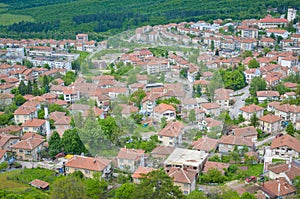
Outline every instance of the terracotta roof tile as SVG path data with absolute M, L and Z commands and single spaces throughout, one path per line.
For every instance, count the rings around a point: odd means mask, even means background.
M 297 139 L 287 134 L 285 135 L 284 135 L 280 137 L 276 138 L 272 141 L 271 148 L 272 149 L 274 149 L 280 147 L 287 146 L 291 148 L 299 153 L 300 153 L 300 140 Z
M 103 171 L 112 161 L 107 159 L 99 158 L 87 157 L 83 156 L 79 156 L 75 155 L 66 163 L 66 167 L 78 168 L 83 169 L 95 171 Z
M 202 137 L 204 138 L 200 138 L 196 141 L 195 141 L 192 143 L 193 149 L 198 150 L 202 150 L 208 152 L 212 151 L 213 150 L 217 147 L 218 140 L 207 137 Z
M 245 106 L 239 109 L 241 110 L 241 111 L 249 113 L 252 113 L 264 110 L 265 109 L 257 105 L 253 104 L 250 105 L 246 106 Z
M 297 192 L 296 191 L 296 189 L 291 185 L 287 182 L 285 178 L 282 177 L 276 180 L 272 180 L 265 182 L 261 188 L 261 189 L 273 198 L 277 198 L 279 196 L 283 196 Z
M 177 137 L 184 133 L 184 126 L 181 122 L 177 121 L 169 123 L 165 128 L 164 128 L 160 131 L 158 133 L 159 136 L 173 137 Z
M 132 178 L 142 178 L 149 173 L 155 170 L 154 168 L 144 167 L 140 167 L 142 166 L 138 167 L 132 175 Z
M 143 156 L 144 156 L 145 151 L 143 150 L 137 149 L 133 149 L 121 148 L 117 156 L 118 159 L 124 159 L 133 160 L 137 161 L 139 159 Z
M 193 170 L 178 168 L 177 168 L 174 167 L 169 170 L 168 175 L 172 178 L 174 182 L 184 183 L 188 183 L 190 184 L 194 182 L 196 178 L 197 172 L 198 171 Z
M 227 144 L 231 145 L 244 146 L 244 145 L 249 147 L 253 147 L 253 143 L 250 139 L 242 137 L 231 135 L 223 135 L 218 142 L 220 144 Z
M 271 114 L 269 114 L 264 116 L 263 116 L 258 119 L 261 121 L 263 121 L 269 123 L 273 123 L 278 122 L 282 120 L 281 117 Z

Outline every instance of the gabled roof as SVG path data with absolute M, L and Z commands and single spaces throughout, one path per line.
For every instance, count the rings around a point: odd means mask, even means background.
M 283 119 L 280 117 L 272 114 L 268 114 L 268 115 L 263 116 L 259 118 L 259 120 L 265 122 L 269 123 L 273 123 L 281 121 Z
M 300 153 L 300 140 L 297 139 L 287 134 L 286 134 L 282 136 L 274 139 L 272 142 L 271 147 L 271 149 L 274 149 L 279 147 L 288 146 L 290 148 L 291 148 L 299 153 Z
M 175 147 L 169 146 L 158 145 L 158 146 L 151 151 L 151 154 L 160 155 L 170 155 L 175 149 Z
M 90 157 L 83 156 L 79 156 L 75 155 L 64 165 L 67 167 L 69 167 L 83 169 L 94 171 L 103 171 L 112 161 L 107 159 Z
M 233 131 L 235 136 L 240 136 L 244 137 L 251 136 L 257 136 L 257 134 L 258 134 L 256 130 L 253 126 L 249 126 L 247 127 L 234 129 Z
M 37 188 L 46 189 L 49 185 L 49 183 L 38 179 L 36 179 L 32 181 L 29 183 L 32 187 L 33 186 Z
M 242 137 L 231 135 L 223 135 L 218 142 L 220 144 L 224 144 L 240 146 L 244 146 L 244 145 L 249 147 L 253 147 L 253 143 L 250 139 Z
M 183 183 L 188 183 L 190 184 L 194 182 L 196 178 L 197 173 L 198 172 L 194 170 L 179 168 L 173 167 L 169 170 L 168 174 L 173 180 L 174 182 Z
M 11 139 L 18 139 L 19 137 L 20 136 L 16 136 L 2 133 L 1 135 L 0 133 L 0 147 L 2 147 Z
M 117 156 L 118 159 L 124 159 L 137 161 L 138 160 L 143 156 L 144 156 L 145 151 L 140 149 L 133 149 L 121 148 Z
M 258 97 L 279 97 L 280 95 L 278 91 L 258 91 L 256 92 L 257 96 Z
M 46 120 L 42 119 L 38 119 L 34 118 L 35 119 L 31 119 L 26 121 L 22 124 L 22 127 L 39 127 L 45 124 Z
M 220 106 L 218 103 L 204 103 L 200 105 L 202 106 L 202 107 L 207 110 L 213 109 L 217 109 L 221 107 Z
M 34 138 L 36 137 L 32 137 L 25 140 L 22 140 L 11 146 L 11 148 L 15 149 L 19 149 L 32 150 L 39 146 L 40 145 L 44 142 L 44 139 Z
M 246 106 L 240 108 L 241 111 L 248 113 L 252 113 L 264 110 L 265 109 L 257 105 L 253 104 L 250 105 Z
M 4 155 L 5 155 L 7 151 L 5 150 L 1 150 L 0 148 L 0 159 L 2 159 Z
M 230 164 L 226 163 L 216 162 L 207 161 L 204 166 L 203 171 L 203 173 L 207 173 L 209 169 L 216 169 L 222 172 L 223 175 L 226 172 L 223 170 L 229 168 Z
M 165 128 L 164 128 L 159 132 L 158 133 L 159 136 L 173 137 L 177 137 L 181 135 L 182 133 L 183 135 L 184 130 L 184 126 L 181 122 L 177 121 L 169 123 Z
M 202 150 L 208 152 L 209 152 L 216 148 L 217 146 L 218 140 L 207 137 L 202 137 L 204 138 L 200 138 L 196 141 L 195 141 L 192 143 L 193 149 L 198 150 Z
M 44 137 L 36 133 L 28 132 L 26 132 L 21 138 L 21 140 L 25 140 L 31 138 L 44 139 Z
M 284 173 L 287 175 L 290 180 L 293 180 L 296 176 L 300 176 L 300 166 L 298 165 L 294 162 L 293 162 L 289 164 L 283 163 L 285 164 L 271 165 L 267 169 L 277 174 Z
M 132 175 L 132 178 L 142 178 L 146 175 L 156 169 L 148 167 L 140 167 L 142 166 L 138 167 L 137 171 L 136 169 L 135 171 Z
M 270 195 L 271 198 L 276 198 L 279 196 L 284 196 L 290 194 L 297 192 L 296 191 L 295 187 L 294 187 L 288 183 L 286 179 L 282 177 L 279 178 L 279 179 L 267 181 L 268 182 L 264 182 L 263 186 L 261 187 L 262 191 L 263 191 L 269 195 Z
M 34 113 L 36 110 L 37 112 L 37 109 L 33 107 L 24 107 L 22 106 L 18 108 L 14 113 L 14 115 L 28 115 Z
M 168 111 L 172 111 L 176 112 L 176 110 L 172 105 L 161 103 L 163 104 L 160 104 L 154 108 L 154 112 L 162 114 L 160 113 L 165 113 L 163 112 L 170 110 Z

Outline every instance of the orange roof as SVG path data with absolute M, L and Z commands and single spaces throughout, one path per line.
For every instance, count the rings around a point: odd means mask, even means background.
M 218 141 L 218 140 L 207 137 L 202 137 L 204 138 L 200 138 L 196 141 L 195 141 L 192 143 L 193 149 L 198 150 L 202 150 L 208 152 L 209 152 L 215 149 L 217 145 Z
M 297 139 L 287 134 L 285 135 L 284 135 L 280 137 L 276 138 L 273 140 L 271 145 L 271 149 L 274 149 L 280 147 L 289 146 L 287 147 L 291 148 L 299 153 L 300 153 L 300 140 Z
M 164 128 L 159 132 L 158 133 L 159 136 L 173 137 L 177 137 L 182 134 L 183 134 L 184 130 L 184 126 L 181 122 L 177 121 L 169 123 L 165 128 Z
M 156 169 L 152 168 L 144 167 L 140 167 L 142 166 L 138 167 L 137 171 L 136 169 L 135 172 L 132 174 L 132 178 L 142 178 L 146 175 Z
M 137 161 L 138 160 L 144 155 L 145 151 L 140 149 L 133 149 L 121 148 L 118 154 L 117 158 L 120 159 L 124 159 Z
M 231 145 L 244 146 L 244 145 L 249 147 L 253 147 L 253 143 L 250 139 L 242 137 L 231 135 L 223 135 L 218 142 L 222 144 L 227 144 Z
M 241 111 L 249 113 L 252 113 L 264 110 L 265 109 L 257 105 L 253 104 L 250 105 L 246 106 L 245 106 L 239 109 L 241 110 Z
M 217 103 L 203 103 L 202 106 L 204 108 L 207 110 L 211 109 L 215 109 L 220 108 L 220 105 Z
M 42 119 L 38 119 L 34 118 L 35 119 L 24 121 L 26 122 L 22 124 L 22 127 L 39 127 L 45 124 L 46 120 Z
M 33 137 L 34 138 L 29 138 L 25 140 L 22 140 L 13 145 L 11 145 L 11 148 L 15 149 L 19 149 L 32 150 L 39 146 L 40 145 L 44 142 L 44 139 L 41 139 Z
M 176 110 L 172 105 L 161 103 L 163 104 L 160 104 L 154 108 L 154 112 L 162 114 L 160 113 L 162 113 L 169 110 L 172 111 L 176 112 Z
M 14 115 L 28 115 L 35 112 L 36 110 L 37 112 L 37 109 L 33 107 L 24 107 L 22 106 L 18 108 L 14 113 Z
M 106 159 L 100 158 L 96 158 L 83 156 L 79 156 L 75 155 L 66 163 L 66 167 L 69 167 L 83 169 L 95 171 L 102 171 L 113 161 Z
M 272 198 L 278 198 L 278 196 L 283 196 L 291 194 L 296 192 L 296 191 L 295 187 L 294 187 L 288 183 L 288 181 L 283 177 L 278 178 L 280 179 L 272 180 L 268 181 L 263 183 L 262 188 L 261 186 L 262 191 L 267 193 Z
M 168 173 L 168 175 L 172 178 L 174 182 L 183 183 L 188 183 L 190 184 L 194 182 L 196 178 L 197 172 L 198 171 L 193 170 L 180 168 L 172 167 Z
M 47 188 L 49 185 L 49 183 L 38 179 L 33 180 L 32 182 L 28 183 L 32 186 L 43 189 Z
M 281 117 L 271 114 L 270 114 L 263 116 L 258 119 L 264 122 L 271 123 L 280 122 L 282 120 Z

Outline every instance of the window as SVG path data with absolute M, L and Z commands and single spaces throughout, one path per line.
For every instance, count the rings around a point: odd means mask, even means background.
M 18 150 L 20 151 L 18 152 L 23 153 L 23 150 L 21 149 Z
M 86 175 L 87 174 L 90 174 L 90 171 L 89 170 L 85 170 Z
M 26 150 L 25 155 L 31 155 L 31 151 L 27 151 Z
M 228 148 L 232 148 L 232 145 L 228 145 Z

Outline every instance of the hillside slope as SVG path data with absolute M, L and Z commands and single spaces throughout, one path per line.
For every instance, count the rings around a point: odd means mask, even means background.
M 266 14 L 267 8 L 272 7 L 277 7 L 280 13 L 284 13 L 289 6 L 300 9 L 300 1 L 290 0 L 252 0 L 250 4 L 249 1 L 231 0 L 203 0 L 199 1 L 191 0 L 149 0 L 147 1 L 135 0 L 50 0 L 46 1 L 42 0 L 0 0 L 0 37 L 27 38 L 25 37 L 55 38 L 59 39 L 64 38 L 74 38 L 74 35 L 79 32 L 89 32 L 92 39 L 99 39 L 116 33 L 125 30 L 148 24 L 152 25 L 183 21 L 211 20 L 219 18 L 223 19 L 228 18 L 236 19 L 255 18 L 260 18 Z M 9 14 L 9 21 L 1 19 Z

